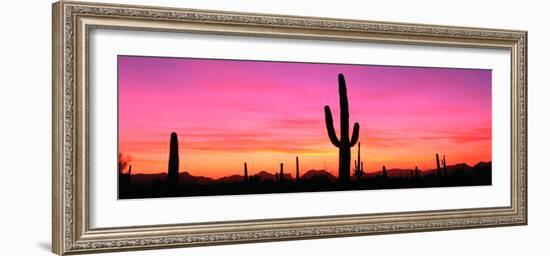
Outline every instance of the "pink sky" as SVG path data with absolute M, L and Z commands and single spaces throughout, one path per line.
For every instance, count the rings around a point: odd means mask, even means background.
M 195 175 L 218 177 L 242 173 L 242 165 L 246 160 L 250 175 L 262 171 L 276 172 L 281 162 L 288 166 L 287 172 L 293 173 L 295 156 L 299 156 L 302 172 L 311 169 L 326 169 L 337 175 L 338 150 L 330 142 L 325 128 L 323 106 L 329 105 L 333 113 L 336 131 L 339 137 L 338 73 L 344 74 L 347 84 L 350 113 L 350 127 L 357 121 L 360 125 L 361 156 L 367 171 L 378 171 L 384 165 L 388 168 L 413 168 L 428 169 L 435 168 L 435 153 L 446 156 L 448 165 L 465 162 L 472 165 L 478 162 L 491 160 L 491 70 L 352 65 L 223 60 L 118 56 L 119 90 L 119 152 L 132 158 L 132 173 L 158 173 L 167 171 L 170 132 L 178 133 L 180 152 L 180 171 L 187 171 Z M 352 164 L 357 155 L 355 146 L 352 150 Z

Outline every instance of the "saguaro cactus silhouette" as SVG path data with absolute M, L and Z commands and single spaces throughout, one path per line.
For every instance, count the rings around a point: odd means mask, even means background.
M 359 181 L 363 175 L 364 174 L 363 171 L 363 162 L 360 163 L 355 165 L 357 166 L 354 170 L 353 174 L 356 178 L 357 181 Z
M 441 173 L 440 162 L 438 153 L 436 153 L 436 162 L 437 170 L 436 174 L 437 172 L 437 177 L 440 177 L 441 175 Z
M 248 175 L 247 167 L 247 163 L 245 161 L 244 166 L 244 182 L 247 183 L 248 183 L 249 178 Z
M 127 184 L 130 185 L 131 183 L 131 177 L 132 173 L 131 175 L 132 169 L 132 165 L 129 165 L 129 167 L 127 177 Z
M 280 163 L 280 167 L 279 180 L 281 182 L 283 182 L 284 178 L 283 169 L 283 163 Z
M 332 144 L 339 149 L 339 173 L 338 180 L 342 183 L 348 182 L 350 177 L 350 171 L 351 149 L 357 142 L 359 137 L 359 124 L 355 122 L 353 129 L 351 141 L 349 135 L 349 110 L 346 84 L 343 74 L 338 74 L 339 90 L 340 112 L 340 138 L 337 137 L 334 127 L 332 115 L 330 108 L 328 105 L 324 107 L 325 115 L 325 122 L 329 138 Z
M 298 182 L 300 178 L 299 169 L 299 160 L 297 155 L 296 158 L 296 182 Z
M 176 188 L 178 184 L 179 168 L 179 162 L 178 141 L 177 134 L 174 132 L 171 133 L 170 142 L 169 164 L 168 167 L 168 184 L 171 189 L 175 189 Z
M 355 175 L 357 180 L 360 180 L 363 175 L 363 162 L 361 161 L 360 152 L 360 148 L 361 144 L 362 143 L 358 142 L 358 147 L 357 160 L 355 160 L 354 175 Z
M 442 158 L 441 163 L 443 166 L 443 175 L 445 175 L 446 177 L 447 173 L 447 168 L 445 155 L 443 155 L 443 160 Z
M 359 141 L 358 144 L 357 158 L 355 166 L 356 170 L 359 170 L 360 168 L 361 160 L 361 156 L 360 152 L 361 144 Z
M 385 166 L 383 166 L 382 172 L 382 176 L 384 180 L 388 178 L 388 175 L 387 170 Z
M 419 170 L 417 166 L 415 166 L 414 176 L 417 181 L 419 178 Z

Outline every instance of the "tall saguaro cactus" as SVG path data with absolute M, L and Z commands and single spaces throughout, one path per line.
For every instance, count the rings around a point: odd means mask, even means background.
M 178 141 L 177 134 L 174 132 L 171 133 L 170 142 L 169 160 L 168 171 L 168 184 L 171 189 L 175 189 L 177 187 L 179 172 L 179 162 Z
M 325 115 L 325 122 L 329 138 L 332 144 L 339 149 L 339 174 L 338 179 L 341 183 L 345 183 L 349 181 L 350 175 L 351 148 L 357 143 L 359 136 L 359 124 L 355 122 L 353 129 L 351 141 L 349 135 L 349 110 L 346 83 L 343 74 L 338 74 L 339 89 L 340 111 L 340 138 L 337 137 L 334 127 L 332 115 L 330 108 L 328 105 L 324 107 Z

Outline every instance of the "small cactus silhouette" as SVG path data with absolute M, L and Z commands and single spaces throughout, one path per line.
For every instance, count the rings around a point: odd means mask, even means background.
M 129 168 L 127 173 L 123 173 L 121 167 L 125 166 L 126 163 L 121 164 L 119 161 L 119 168 L 118 177 L 120 186 L 128 187 L 130 186 L 130 182 L 131 176 L 132 165 L 129 165 Z
M 279 176 L 280 174 L 279 181 L 282 182 L 284 181 L 283 167 L 283 163 L 280 163 L 280 171 Z
M 363 162 L 361 161 L 360 154 L 360 148 L 361 144 L 362 143 L 358 142 L 358 147 L 357 160 L 355 160 L 354 176 L 356 176 L 356 179 L 359 180 L 360 180 L 364 173 L 363 170 Z
M 418 180 L 420 175 L 419 170 L 417 166 L 415 166 L 414 176 L 416 180 Z
M 247 164 L 248 163 L 244 162 L 244 182 L 247 183 L 248 183 L 249 179 L 248 175 Z
M 127 176 L 127 181 L 128 185 L 131 185 L 131 179 L 132 165 L 129 165 L 129 168 Z
M 388 174 L 385 166 L 383 166 L 382 175 L 382 176 L 384 180 L 388 178 Z
M 439 156 L 437 152 L 436 155 L 436 162 L 437 170 L 436 174 L 437 172 L 437 177 L 440 177 L 441 175 L 441 170 Z
M 356 159 L 355 165 L 355 169 L 358 170 L 360 169 L 361 157 L 361 144 L 359 141 L 358 143 L 357 160 Z
M 171 135 L 170 140 L 169 163 L 168 170 L 168 185 L 171 189 L 175 189 L 176 188 L 178 184 L 179 168 L 179 163 L 178 142 L 178 138 L 176 133 L 172 131 Z
M 296 158 L 296 182 L 298 182 L 300 178 L 299 169 L 299 160 L 297 155 Z
M 337 137 L 334 127 L 332 115 L 330 108 L 328 105 L 324 107 L 325 115 L 325 122 L 329 138 L 332 144 L 339 149 L 339 173 L 338 180 L 342 183 L 349 182 L 350 174 L 351 148 L 357 143 L 359 136 L 359 124 L 355 122 L 353 129 L 351 141 L 349 135 L 349 110 L 346 83 L 343 74 L 338 75 L 339 88 L 340 110 L 340 138 Z
M 443 175 L 447 176 L 447 168 L 445 155 L 443 155 L 443 160 L 442 158 L 441 163 L 443 166 Z

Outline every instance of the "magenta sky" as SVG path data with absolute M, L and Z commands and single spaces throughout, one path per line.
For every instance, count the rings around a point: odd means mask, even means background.
M 434 153 L 445 154 L 449 165 L 464 162 L 470 164 L 491 160 L 491 70 L 404 67 L 220 60 L 119 56 L 119 151 L 132 159 L 132 170 L 136 173 L 150 173 L 167 172 L 169 138 L 172 131 L 178 132 L 180 146 L 180 171 L 188 171 L 195 175 L 217 177 L 241 173 L 243 162 L 248 162 L 250 175 L 263 170 L 275 172 L 281 162 L 293 167 L 295 155 L 300 157 L 302 170 L 325 169 L 337 174 L 338 150 L 330 144 L 324 123 L 323 106 L 330 105 L 335 121 L 335 127 L 339 136 L 338 73 L 344 74 L 347 84 L 350 109 L 350 127 L 354 121 L 361 124 L 360 136 L 362 157 L 367 171 L 377 171 L 384 165 L 389 168 L 415 168 L 427 169 L 435 167 Z M 352 163 L 356 156 L 356 146 L 352 151 Z

